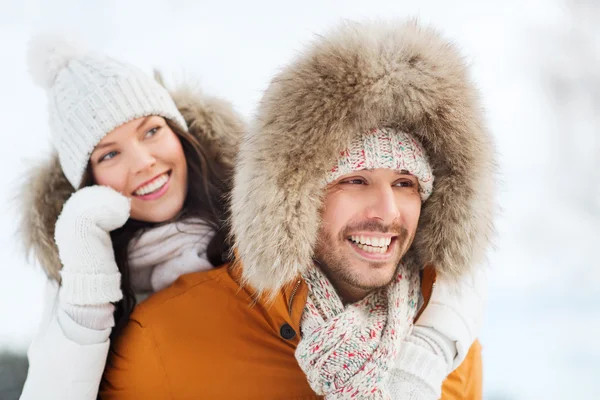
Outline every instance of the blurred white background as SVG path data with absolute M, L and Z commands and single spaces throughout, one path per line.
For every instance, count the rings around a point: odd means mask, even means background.
M 498 220 L 499 232 L 495 247 L 490 253 L 491 275 L 489 307 L 482 336 L 486 399 L 600 399 L 600 262 L 593 251 L 600 243 L 600 0 L 455 0 L 283 1 L 102 0 L 36 0 L 0 0 L 0 49 L 3 58 L 0 67 L 0 170 L 0 251 L 0 352 L 25 353 L 41 314 L 44 276 L 39 266 L 24 260 L 17 234 L 15 194 L 26 163 L 47 154 L 50 148 L 45 95 L 31 80 L 24 61 L 28 38 L 42 28 L 59 27 L 80 33 L 89 46 L 135 64 L 149 72 L 158 66 L 172 83 L 186 77 L 198 80 L 206 92 L 228 99 L 249 119 L 270 78 L 315 36 L 343 19 L 419 17 L 422 23 L 431 23 L 457 43 L 472 66 L 473 76 L 482 91 L 488 122 L 497 142 L 501 175 L 500 200 L 504 211 Z M 0 388 L 0 398 L 11 398 Z

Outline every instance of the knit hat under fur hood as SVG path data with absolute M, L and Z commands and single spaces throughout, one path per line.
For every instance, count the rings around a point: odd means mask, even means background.
M 409 133 L 419 140 L 428 155 L 435 179 L 433 193 L 423 206 L 414 244 L 403 261 L 421 267 L 430 263 L 442 274 L 455 278 L 482 263 L 493 232 L 495 160 L 492 140 L 484 126 L 477 91 L 469 79 L 466 65 L 456 49 L 432 30 L 419 27 L 416 22 L 378 22 L 369 23 L 345 23 L 328 34 L 318 38 L 307 51 L 273 78 L 260 103 L 255 120 L 240 145 L 232 199 L 232 230 L 245 281 L 260 292 L 278 289 L 297 278 L 311 264 L 320 221 L 320 213 L 324 192 L 322 182 L 338 156 L 360 134 L 374 128 L 388 127 Z
M 74 190 L 61 169 L 57 154 L 53 152 L 50 156 L 31 167 L 24 178 L 20 195 L 18 199 L 21 212 L 20 231 L 27 254 L 33 253 L 50 278 L 58 280 L 61 264 L 54 239 L 55 225 L 63 206 Z M 195 84 L 182 86 L 169 92 L 189 128 L 189 133 L 195 137 L 207 152 L 210 161 L 224 165 L 228 169 L 232 169 L 237 152 L 239 141 L 245 128 L 243 120 L 232 108 L 228 102 L 202 94 Z M 158 82 L 162 84 L 162 79 L 157 75 Z

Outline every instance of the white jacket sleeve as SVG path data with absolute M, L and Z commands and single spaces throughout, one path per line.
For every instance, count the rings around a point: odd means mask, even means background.
M 440 398 L 442 385 L 445 378 L 463 362 L 480 329 L 487 292 L 487 276 L 485 271 L 479 270 L 470 275 L 465 275 L 455 284 L 441 279 L 437 281 L 428 304 L 417 321 L 411 333 L 403 342 L 399 353 L 389 372 L 389 388 L 392 398 L 411 400 L 434 400 Z
M 110 329 L 98 330 L 86 328 L 76 323 L 59 307 L 58 294 L 58 283 L 48 280 L 45 291 L 44 301 L 45 307 L 39 330 L 28 350 L 29 371 L 20 400 L 47 399 L 75 399 L 79 400 L 96 399 L 100 382 L 105 366 L 109 349 L 109 341 Z
M 457 368 L 464 360 L 471 346 L 479 333 L 483 320 L 484 311 L 487 301 L 487 270 L 480 268 L 472 273 L 461 277 L 457 286 L 438 278 L 428 304 L 415 324 L 417 326 L 430 328 L 450 340 L 456 346 L 451 349 L 455 356 L 451 362 L 449 373 Z

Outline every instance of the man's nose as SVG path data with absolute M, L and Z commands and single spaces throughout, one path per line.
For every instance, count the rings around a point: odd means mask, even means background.
M 390 224 L 400 216 L 400 212 L 394 192 L 393 188 L 389 185 L 380 185 L 378 186 L 373 186 L 371 192 L 370 207 L 369 207 L 367 216 L 368 218 L 377 219 L 387 225 Z

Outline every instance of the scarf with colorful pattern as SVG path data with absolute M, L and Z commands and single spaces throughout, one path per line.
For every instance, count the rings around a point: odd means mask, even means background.
M 392 282 L 386 287 L 371 293 L 361 301 L 345 306 L 330 282 L 318 267 L 312 267 L 302 276 L 310 289 L 301 321 L 302 337 L 295 354 L 300 366 L 307 376 L 310 385 L 317 394 L 326 396 L 327 400 L 344 398 L 365 399 L 390 399 L 386 386 L 388 369 L 395 359 L 402 341 L 410 332 L 417 309 L 419 289 L 419 272 L 410 270 L 401 263 Z

